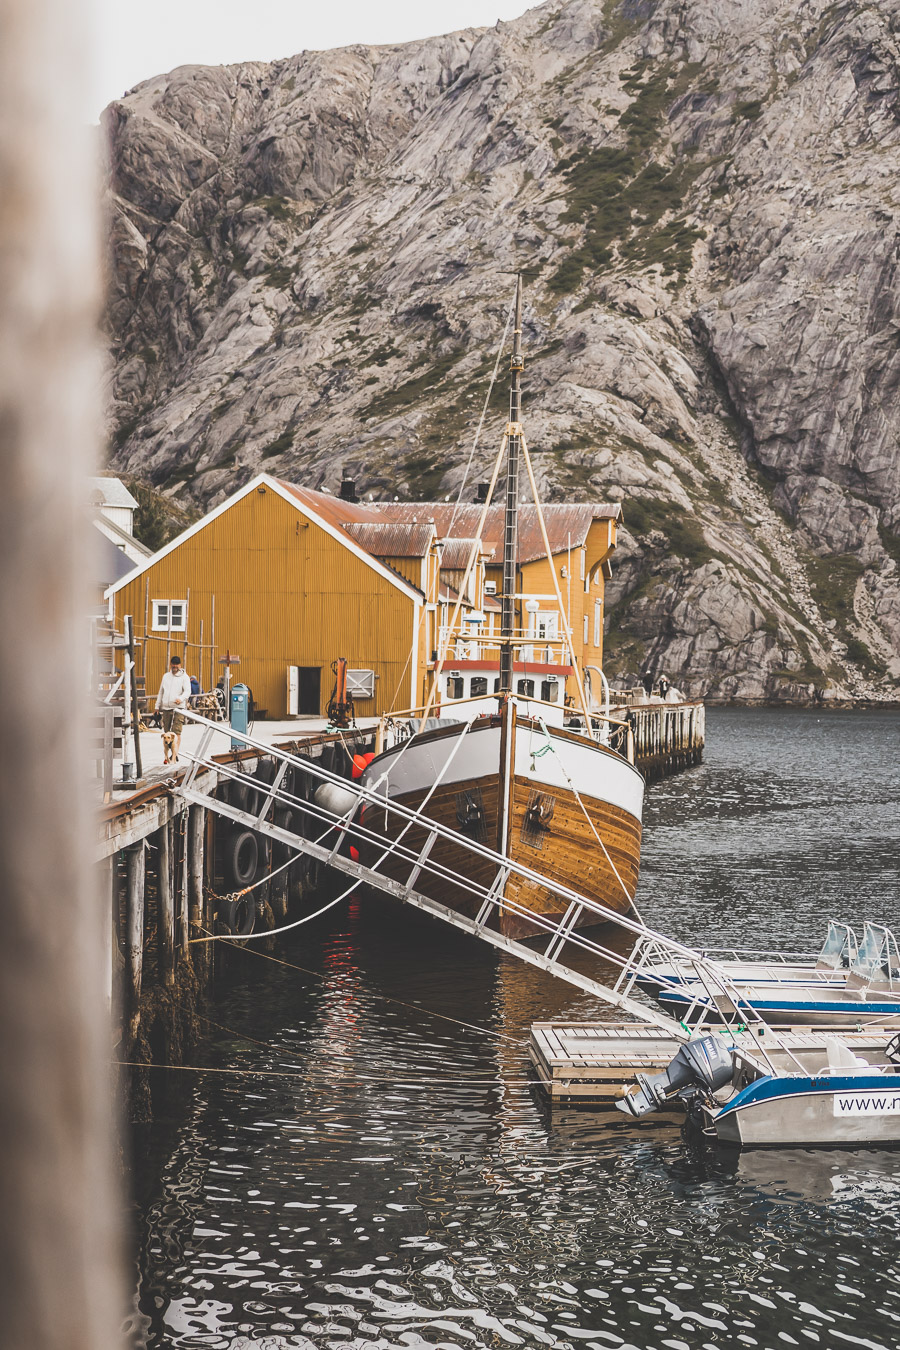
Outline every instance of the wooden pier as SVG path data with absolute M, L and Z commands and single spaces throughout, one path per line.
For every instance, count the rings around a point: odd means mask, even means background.
M 705 705 L 698 701 L 672 703 L 629 700 L 610 707 L 610 715 L 626 722 L 631 729 L 634 748 L 634 762 L 649 781 L 657 780 L 701 762 L 705 743 Z
M 317 880 L 300 854 L 289 865 L 285 849 L 256 834 L 245 871 L 236 875 L 240 831 L 201 806 L 185 804 L 176 793 L 186 770 L 177 768 L 169 775 L 101 807 L 93 854 L 101 876 L 107 949 L 104 964 L 105 991 L 117 1059 L 133 1065 L 154 1062 L 179 1063 L 196 1033 L 196 1011 L 216 975 L 215 944 L 193 941 L 215 932 L 227 935 L 233 897 L 250 887 L 246 902 L 254 908 L 256 932 L 281 925 L 293 912 L 302 913 Z M 216 756 L 216 765 L 200 772 L 194 782 L 202 791 L 218 798 L 238 790 L 251 803 L 271 783 L 273 762 L 265 753 L 242 750 Z M 352 763 L 352 755 L 372 742 L 369 732 L 316 734 L 290 743 L 292 753 L 333 766 Z M 139 1118 L 150 1110 L 146 1085 L 133 1089 L 139 1070 L 132 1074 L 131 1113 Z

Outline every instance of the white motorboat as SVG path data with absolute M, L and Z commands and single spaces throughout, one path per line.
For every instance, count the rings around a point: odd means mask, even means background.
M 857 959 L 858 945 L 855 933 L 848 925 L 830 921 L 824 943 L 818 954 L 771 951 L 765 952 L 734 948 L 701 948 L 698 954 L 714 963 L 736 986 L 751 985 L 757 988 L 795 986 L 845 985 L 849 969 Z M 635 984 L 652 997 L 657 997 L 664 989 L 677 989 L 698 980 L 696 967 L 689 961 L 675 961 L 655 948 L 653 943 L 645 941 L 634 952 Z
M 655 996 L 661 1006 L 685 1023 L 745 1020 L 751 1014 L 772 1025 L 829 1026 L 875 1024 L 897 1019 L 900 1026 L 900 955 L 893 932 L 882 925 L 866 923 L 862 941 L 843 979 L 803 980 L 773 977 L 763 981 L 730 978 L 732 988 L 718 988 L 699 977 L 659 988 Z
M 663 1074 L 637 1075 L 636 1087 L 615 1105 L 626 1114 L 642 1117 L 677 1099 L 686 1107 L 692 1119 L 720 1142 L 745 1146 L 855 1146 L 900 1143 L 900 1034 L 887 1043 L 881 1063 L 873 1063 L 856 1055 L 837 1037 L 824 1037 L 821 1067 L 805 1064 L 800 1072 L 779 1071 L 716 1034 L 701 1037 L 682 1047 Z

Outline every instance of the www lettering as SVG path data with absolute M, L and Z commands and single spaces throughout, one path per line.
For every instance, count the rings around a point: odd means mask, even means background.
M 900 1094 L 887 1097 L 838 1097 L 836 1101 L 837 1113 L 848 1114 L 858 1113 L 863 1114 L 885 1114 L 895 1111 L 900 1111 Z

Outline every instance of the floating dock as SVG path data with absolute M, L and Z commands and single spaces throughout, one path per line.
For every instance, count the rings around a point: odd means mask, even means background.
M 575 1102 L 611 1105 L 633 1084 L 636 1073 L 659 1073 L 665 1069 L 684 1042 L 653 1025 L 634 1022 L 554 1023 L 533 1023 L 529 1041 L 529 1055 L 541 1086 L 554 1103 Z M 851 1032 L 844 1028 L 800 1028 L 778 1029 L 779 1041 L 802 1062 L 814 1067 L 822 1060 L 823 1036 L 836 1035 L 855 1052 L 868 1057 L 872 1063 L 887 1063 L 884 1053 L 886 1031 L 874 1027 Z M 759 1040 L 753 1032 L 743 1032 L 734 1037 L 752 1051 L 753 1043 L 764 1044 L 768 1055 L 777 1063 L 784 1057 L 786 1068 L 790 1058 L 771 1041 Z

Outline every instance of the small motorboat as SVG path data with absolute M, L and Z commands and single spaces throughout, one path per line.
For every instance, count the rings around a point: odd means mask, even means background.
M 824 1038 L 821 1066 L 805 1064 L 799 1072 L 783 1071 L 718 1034 L 710 1034 L 684 1045 L 662 1074 L 636 1076 L 636 1086 L 615 1105 L 627 1115 L 643 1117 L 671 1103 L 680 1102 L 699 1126 L 721 1142 L 743 1146 L 855 1146 L 900 1143 L 900 1034 L 886 1043 L 882 1063 L 873 1063 L 856 1055 L 837 1037 Z
M 701 976 L 658 987 L 655 998 L 661 1006 L 679 1020 L 691 1024 L 701 1021 L 735 1023 L 755 1016 L 772 1025 L 830 1026 L 880 1024 L 900 1017 L 900 956 L 893 932 L 882 925 L 866 923 L 862 940 L 846 971 L 833 970 L 831 979 L 792 978 L 742 979 L 730 974 L 728 985 L 716 985 Z
M 794 985 L 817 986 L 824 984 L 844 986 L 850 968 L 856 960 L 858 949 L 856 934 L 848 925 L 830 921 L 823 946 L 818 953 L 760 952 L 736 948 L 701 948 L 698 955 L 714 962 L 735 986 L 750 984 L 758 987 Z M 675 960 L 652 947 L 653 943 L 643 940 L 633 955 L 634 981 L 645 993 L 655 998 L 665 989 L 676 988 L 698 981 L 697 969 L 689 960 Z

